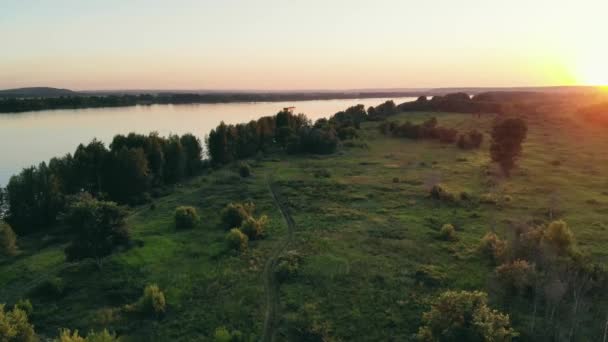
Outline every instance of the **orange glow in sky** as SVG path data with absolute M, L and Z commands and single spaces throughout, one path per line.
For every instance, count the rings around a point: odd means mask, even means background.
M 607 30 L 604 17 L 608 11 L 608 0 L 557 1 L 553 0 L 437 0 L 433 1 L 391 0 L 292 0 L 227 0 L 223 1 L 163 0 L 135 1 L 112 0 L 98 1 L 63 0 L 38 2 L 34 7 L 28 1 L 4 0 L 0 12 L 0 40 L 3 46 L 0 61 L 0 88 L 32 86 L 49 86 L 79 89 L 338 89 L 473 86 L 531 86 L 589 84 L 608 84 L 608 46 L 605 42 Z

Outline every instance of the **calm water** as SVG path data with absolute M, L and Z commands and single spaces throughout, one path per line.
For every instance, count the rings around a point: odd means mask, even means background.
M 109 145 L 114 135 L 134 132 L 146 134 L 156 130 L 162 135 L 192 133 L 202 138 L 222 120 L 227 123 L 241 123 L 267 115 L 274 115 L 284 107 L 295 106 L 295 112 L 304 113 L 313 120 L 331 115 L 352 105 L 363 104 L 367 107 L 379 104 L 389 99 L 383 98 L 370 99 L 325 100 L 309 101 L 212 104 L 180 105 L 160 105 L 114 108 L 104 108 L 31 112 L 12 115 L 0 115 L 0 186 L 5 186 L 11 176 L 17 173 L 23 168 L 46 161 L 55 156 L 61 156 L 67 153 L 73 153 L 78 143 L 87 143 L 95 137 Z M 416 98 L 393 98 L 397 104 L 415 99 Z

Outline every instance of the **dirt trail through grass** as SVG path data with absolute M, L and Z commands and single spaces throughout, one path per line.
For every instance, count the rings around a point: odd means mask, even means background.
M 279 285 L 276 278 L 274 270 L 277 261 L 279 257 L 292 241 L 295 228 L 295 222 L 288 212 L 277 191 L 276 185 L 271 182 L 271 176 L 267 175 L 266 178 L 267 185 L 272 197 L 273 201 L 280 211 L 287 225 L 287 235 L 280 245 L 272 254 L 267 261 L 264 268 L 264 285 L 266 297 L 266 304 L 264 324 L 264 329 L 261 341 L 265 342 L 270 341 L 274 341 L 275 337 L 279 305 Z

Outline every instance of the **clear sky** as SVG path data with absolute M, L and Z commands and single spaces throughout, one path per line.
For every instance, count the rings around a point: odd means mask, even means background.
M 49 86 L 82 89 L 319 89 L 464 86 L 516 86 L 608 83 L 608 23 L 608 0 L 371 0 L 147 0 L 0 0 L 0 88 L 32 86 Z

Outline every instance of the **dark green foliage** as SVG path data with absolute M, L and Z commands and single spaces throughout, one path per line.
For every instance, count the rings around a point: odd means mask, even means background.
M 111 198 L 119 202 L 124 203 L 128 202 L 149 189 L 150 179 L 150 171 L 148 165 L 148 161 L 142 148 L 129 148 L 124 147 L 113 153 L 105 165 L 103 175 L 104 187 Z
M 298 253 L 294 251 L 290 251 L 278 258 L 275 268 L 275 273 L 279 281 L 285 282 L 296 277 L 299 271 L 300 265 L 302 261 L 302 257 Z
M 164 177 L 165 183 L 171 184 L 180 181 L 185 176 L 187 163 L 185 150 L 181 143 L 179 136 L 175 135 L 171 135 L 167 140 L 163 147 L 163 151 L 165 159 Z
M 174 216 L 175 223 L 176 229 L 191 229 L 195 227 L 199 222 L 200 218 L 195 207 L 181 206 L 176 208 Z
M 24 169 L 20 174 L 12 177 L 7 186 L 8 195 L 9 211 L 7 220 L 18 234 L 24 234 L 32 232 L 54 223 L 59 212 L 64 208 L 65 202 L 64 196 L 60 190 L 60 183 L 56 175 L 52 174 L 50 170 L 45 163 L 41 163 L 38 167 L 32 167 Z
M 81 189 L 92 194 L 98 194 L 103 191 L 102 187 L 103 167 L 107 160 L 109 152 L 103 143 L 95 139 L 87 145 L 80 144 L 75 151 L 73 159 L 74 174 L 76 177 L 77 190 Z
M 441 228 L 439 233 L 439 237 L 443 240 L 448 241 L 453 241 L 457 240 L 456 231 L 453 225 L 451 224 L 444 224 Z
M 34 310 L 31 301 L 28 299 L 20 299 L 15 305 L 15 307 L 20 309 L 24 311 L 30 317 Z
M 248 218 L 252 216 L 256 206 L 252 203 L 229 203 L 221 212 L 221 216 L 222 222 L 225 228 L 228 229 L 241 227 L 242 223 Z
M 157 284 L 152 284 L 145 287 L 142 296 L 138 302 L 136 303 L 136 307 L 139 312 L 145 314 L 155 317 L 157 317 L 165 313 L 166 309 L 166 301 L 164 293 L 160 289 Z
M 59 335 L 58 339 L 52 341 L 55 342 L 115 342 L 119 341 L 118 337 L 114 334 L 105 329 L 99 332 L 90 331 L 85 337 L 80 336 L 78 330 L 71 331 L 70 329 L 60 329 Z
M 430 190 L 430 195 L 433 199 L 441 201 L 450 203 L 451 202 L 455 202 L 456 200 L 455 195 L 443 185 L 439 184 L 435 184 Z
M 61 297 L 64 293 L 66 289 L 65 288 L 65 284 L 63 279 L 59 277 L 52 277 L 44 281 L 38 285 L 33 289 L 33 295 L 40 296 L 45 298 L 54 299 Z
M 524 120 L 517 118 L 510 118 L 501 121 L 495 124 L 492 131 L 492 141 L 490 150 L 492 161 L 498 163 L 505 175 L 509 176 L 512 169 L 514 168 L 516 159 L 519 157 L 522 151 L 522 144 L 526 137 L 527 133 L 527 125 Z
M 446 277 L 445 273 L 438 267 L 433 265 L 422 265 L 416 269 L 415 276 L 416 281 L 421 285 L 425 286 L 434 287 L 439 286 L 446 281 Z
M 459 148 L 464 149 L 475 149 L 480 147 L 483 141 L 483 134 L 480 132 L 474 129 L 465 134 L 462 134 L 459 136 L 457 144 Z
M 458 135 L 458 131 L 454 129 L 445 128 L 439 127 L 438 129 L 437 127 L 437 133 L 439 138 L 439 142 L 447 144 L 452 144 L 456 142 Z
M 65 250 L 66 256 L 68 260 L 79 260 L 89 258 L 93 258 L 101 268 L 101 259 L 112 253 L 116 247 L 127 245 L 130 240 L 129 230 L 125 221 L 127 215 L 126 211 L 115 203 L 111 202 L 100 201 L 90 198 L 84 198 L 71 206 L 64 219 L 73 234 L 73 238 L 70 244 Z
M 10 225 L 5 222 L 0 220 L 0 254 L 7 256 L 12 256 L 16 255 L 17 251 L 17 237 Z
M 390 116 L 397 114 L 397 107 L 393 101 L 389 100 L 384 103 L 379 105 L 375 107 L 369 107 L 368 112 L 369 119 L 374 121 L 383 120 Z
M 352 127 L 358 129 L 360 128 L 360 124 L 367 120 L 367 113 L 365 109 L 364 105 L 361 104 L 347 108 L 345 111 L 338 112 L 330 118 L 329 122 L 334 125 L 341 128 L 344 127 Z M 319 128 L 323 128 L 323 123 L 324 121 L 318 120 L 314 127 Z M 323 119 L 327 122 L 329 120 Z M 341 136 L 340 139 L 344 140 Z
M 186 175 L 191 176 L 195 175 L 201 170 L 202 166 L 202 154 L 203 150 L 201 142 L 198 138 L 191 134 L 185 134 L 180 137 L 180 142 L 183 149 L 183 153 L 185 154 L 185 167 Z
M 249 164 L 244 162 L 243 162 L 239 164 L 239 175 L 244 178 L 251 176 L 251 168 Z
M 297 132 L 297 136 L 288 143 L 287 152 L 293 154 L 302 153 L 325 154 L 330 154 L 336 151 L 338 140 L 334 128 L 322 129 L 304 127 Z
M 337 134 L 340 140 L 344 140 L 351 139 L 358 137 L 358 135 L 357 130 L 353 127 L 342 127 L 338 129 Z
M 244 234 L 248 236 L 249 240 L 255 240 L 264 237 L 265 231 L 264 232 L 265 227 L 268 222 L 268 217 L 264 215 L 257 219 L 251 216 L 244 220 L 241 225 L 240 229 Z

